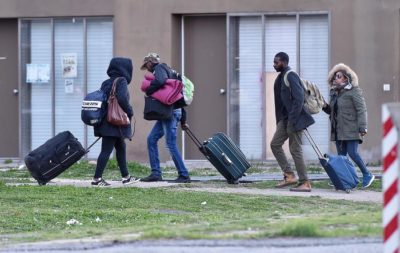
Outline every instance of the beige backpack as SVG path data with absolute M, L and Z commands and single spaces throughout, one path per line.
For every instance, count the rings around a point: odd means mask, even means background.
M 304 90 L 304 106 L 308 111 L 311 114 L 315 114 L 319 113 L 325 103 L 325 101 L 317 85 L 309 81 L 302 78 L 300 78 L 302 86 L 303 86 Z M 290 72 L 297 74 L 294 70 L 289 70 L 285 73 L 284 78 L 284 82 L 286 86 L 290 88 L 289 81 L 288 83 L 287 77 Z

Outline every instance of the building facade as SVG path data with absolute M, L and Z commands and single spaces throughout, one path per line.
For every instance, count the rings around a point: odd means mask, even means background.
M 132 58 L 134 65 L 133 80 L 129 87 L 136 119 L 135 136 L 128 144 L 128 160 L 147 161 L 146 138 L 154 122 L 144 121 L 142 114 L 144 101 L 140 86 L 144 73 L 139 68 L 144 55 L 150 52 L 158 52 L 163 61 L 190 78 L 195 84 L 194 102 L 188 108 L 188 124 L 200 139 L 206 139 L 216 132 L 226 132 L 238 143 L 248 158 L 255 161 L 274 160 L 269 144 L 275 129 L 273 83 L 277 74 L 272 67 L 273 56 L 280 51 L 286 51 L 290 57 L 289 65 L 303 77 L 318 84 L 323 95 L 328 95 L 327 75 L 330 68 L 341 61 L 356 70 L 366 99 L 369 118 L 367 139 L 361 147 L 362 156 L 368 161 L 375 162 L 381 160 L 381 104 L 389 102 L 399 102 L 400 48 L 400 2 L 396 0 L 309 0 L 305 1 L 283 0 L 162 0 L 0 0 L 0 117 L 2 121 L 0 135 L 0 158 L 22 158 L 29 152 L 59 132 L 69 130 L 87 147 L 94 141 L 93 129 L 84 125 L 80 119 L 81 102 L 86 93 L 98 89 L 106 76 L 109 61 L 114 55 Z M 335 152 L 329 140 L 329 120 L 326 114 L 315 115 L 316 124 L 309 128 L 323 152 Z M 185 160 L 204 159 L 188 138 L 181 134 L 179 140 Z M 304 140 L 305 157 L 309 160 L 317 159 L 310 145 Z M 95 159 L 101 149 L 97 143 L 88 155 L 88 159 Z M 159 144 L 163 160 L 170 160 L 163 144 Z

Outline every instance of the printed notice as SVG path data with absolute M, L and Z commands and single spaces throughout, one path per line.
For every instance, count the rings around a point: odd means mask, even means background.
M 62 76 L 64 78 L 76 78 L 77 76 L 77 53 L 62 53 L 61 56 Z
M 73 93 L 74 89 L 74 80 L 72 79 L 65 79 L 65 93 L 69 94 Z
M 29 83 L 48 83 L 50 79 L 50 65 L 48 64 L 37 64 L 29 63 L 31 64 L 26 64 L 26 82 Z

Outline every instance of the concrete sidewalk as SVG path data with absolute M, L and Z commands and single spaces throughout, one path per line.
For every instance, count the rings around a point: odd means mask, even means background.
M 186 166 L 189 170 L 193 170 L 207 168 L 215 168 L 208 160 L 185 160 L 184 162 Z M 11 160 L 0 159 L 0 169 L 21 168 L 21 169 L 25 167 L 24 161 L 17 159 L 9 159 Z M 257 162 L 252 162 L 252 167 L 267 171 L 272 170 L 279 170 L 279 166 L 275 160 L 269 160 L 271 161 Z M 367 166 L 369 170 L 370 170 L 374 173 L 382 173 L 382 166 L 378 166 L 374 165 L 375 166 Z M 318 161 L 308 161 L 306 163 L 308 167 L 321 167 Z M 160 163 L 161 167 L 174 167 L 174 163 L 172 161 L 168 161 L 164 163 Z M 148 167 L 149 167 L 149 163 L 140 163 Z M 91 164 L 96 164 L 96 161 L 90 161 Z M 288 161 L 292 164 L 294 162 Z
M 308 197 L 317 196 L 328 199 L 339 199 L 355 201 L 366 201 L 378 203 L 382 203 L 382 192 L 371 191 L 362 189 L 353 191 L 349 194 L 342 191 L 336 191 L 333 189 L 312 189 L 312 193 L 302 193 L 290 192 L 288 188 L 282 189 L 264 189 L 252 188 L 250 183 L 254 182 L 282 180 L 282 173 L 271 162 L 267 163 L 254 165 L 262 172 L 249 174 L 239 180 L 240 185 L 226 185 L 226 187 L 219 185 L 218 187 L 201 184 L 203 182 L 227 182 L 221 175 L 211 176 L 190 176 L 193 182 L 190 187 L 183 187 L 179 190 L 217 192 L 232 194 L 266 195 L 273 196 L 306 196 Z M 176 183 L 170 182 L 175 178 L 168 178 L 168 174 L 165 174 L 164 181 L 158 182 L 139 182 L 126 186 L 122 185 L 121 181 L 106 180 L 111 184 L 110 188 L 128 187 L 147 188 L 176 186 Z M 55 178 L 47 185 L 62 186 L 70 185 L 77 187 L 92 187 L 89 180 Z M 207 160 L 193 160 L 189 162 L 186 162 L 190 171 L 213 167 Z M 329 179 L 328 175 L 322 169 L 316 173 L 309 173 L 310 181 L 323 180 Z M 370 171 L 378 178 L 381 178 L 382 169 L 379 165 L 375 167 L 369 167 Z M 165 163 L 163 167 L 173 167 L 173 164 Z M 32 179 L 31 185 L 37 185 L 36 181 Z M 5 166 L 0 166 L 0 169 L 10 169 Z M 317 165 L 311 165 L 311 167 L 317 167 Z M 27 169 L 21 166 L 20 169 Z M 362 176 L 357 168 L 360 177 Z M 217 170 L 214 171 L 218 174 Z
M 174 190 L 181 191 L 206 192 L 215 193 L 238 194 L 268 196 L 286 196 L 309 197 L 320 197 L 326 199 L 347 200 L 349 201 L 364 202 L 383 203 L 383 196 L 382 192 L 359 189 L 354 190 L 349 193 L 342 191 L 337 191 L 333 189 L 312 189 L 312 192 L 307 193 L 295 192 L 291 192 L 289 188 L 277 189 L 273 188 L 263 189 L 251 187 L 251 182 L 270 180 L 280 180 L 282 176 L 279 174 L 264 174 L 260 175 L 252 175 L 247 178 L 237 185 L 231 185 L 225 184 L 226 180 L 220 176 L 206 177 L 207 176 L 197 177 L 192 177 L 193 182 L 190 185 L 190 187 L 184 187 L 174 188 Z M 163 181 L 155 182 L 137 182 L 127 185 L 123 185 L 121 181 L 111 180 L 107 180 L 111 185 L 106 188 L 167 188 L 165 189 L 180 185 L 167 178 Z M 95 187 L 90 184 L 91 180 L 68 179 L 56 178 L 48 183 L 49 186 L 63 186 L 86 187 Z M 326 174 L 313 174 L 309 176 L 313 180 L 319 180 L 328 178 Z M 13 183 L 8 185 L 38 185 L 32 178 L 31 183 Z M 219 183 L 218 185 L 208 184 L 202 184 L 207 182 L 212 182 Z

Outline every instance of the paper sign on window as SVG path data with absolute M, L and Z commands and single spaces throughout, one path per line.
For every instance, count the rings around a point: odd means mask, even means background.
M 77 76 L 77 53 L 62 53 L 61 56 L 62 76 L 64 78 L 76 78 Z
M 74 80 L 72 79 L 65 79 L 65 93 L 69 94 L 73 93 L 74 89 Z
M 26 82 L 29 83 L 48 83 L 50 79 L 50 65 L 48 64 L 37 64 L 29 63 L 31 64 L 26 64 Z

